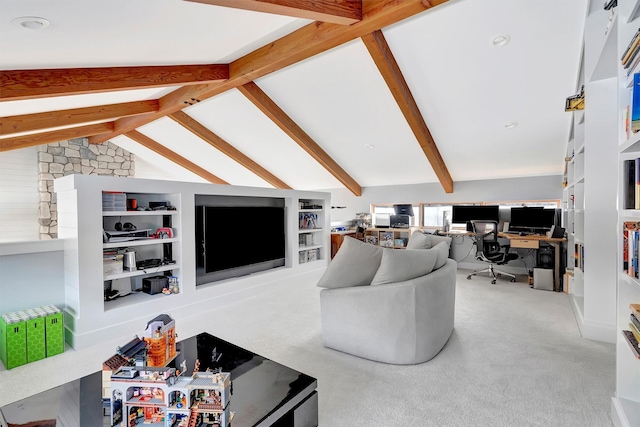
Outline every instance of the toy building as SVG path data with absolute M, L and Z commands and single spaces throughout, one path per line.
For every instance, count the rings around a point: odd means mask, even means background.
M 171 360 L 176 357 L 176 348 L 175 321 L 169 316 L 165 314 L 161 314 L 147 323 L 147 326 L 143 334 L 143 338 L 147 345 L 147 357 L 146 366 L 158 367 L 165 366 Z
M 131 366 L 141 366 L 158 367 L 165 366 L 177 356 L 176 345 L 175 322 L 169 315 L 161 314 L 156 317 L 147 323 L 142 339 L 136 336 L 130 341 L 121 347 L 117 347 L 116 354 L 111 357 L 104 362 L 102 367 L 103 399 L 111 399 L 110 385 L 111 375 L 122 367 Z
M 226 427 L 231 422 L 229 403 L 231 384 L 230 373 L 195 372 L 189 377 L 183 377 L 173 368 L 151 367 L 122 367 L 111 376 L 111 425 L 131 427 L 140 425 L 166 427 L 174 426 L 185 427 L 203 426 L 218 427 Z

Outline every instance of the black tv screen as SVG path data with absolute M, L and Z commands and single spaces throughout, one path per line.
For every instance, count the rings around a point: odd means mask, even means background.
M 210 273 L 237 270 L 237 273 L 222 275 L 215 280 L 248 274 L 262 269 L 254 270 L 249 267 L 269 262 L 277 266 L 284 265 L 285 259 L 285 208 L 268 206 L 197 206 L 196 211 L 196 254 L 198 258 L 197 266 L 205 275 Z
M 556 209 L 547 209 L 540 207 L 513 207 L 511 210 L 511 215 L 509 227 L 510 229 L 519 230 L 532 230 L 541 229 L 548 230 L 555 224 L 556 218 Z
M 499 221 L 499 205 L 452 205 L 452 223 L 463 224 L 473 220 L 484 220 Z

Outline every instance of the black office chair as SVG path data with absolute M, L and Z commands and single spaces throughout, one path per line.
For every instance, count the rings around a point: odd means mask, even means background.
M 498 238 L 498 221 L 486 221 L 472 220 L 471 223 L 475 241 L 476 251 L 475 259 L 489 263 L 488 267 L 483 269 L 477 270 L 468 275 L 467 279 L 471 280 L 471 277 L 480 273 L 488 272 L 492 279 L 491 283 L 496 285 L 496 279 L 502 275 L 511 277 L 511 282 L 517 281 L 514 275 L 498 270 L 494 269 L 494 265 L 502 265 L 507 263 L 512 260 L 517 259 L 518 255 L 514 253 L 509 253 L 509 245 L 500 245 Z

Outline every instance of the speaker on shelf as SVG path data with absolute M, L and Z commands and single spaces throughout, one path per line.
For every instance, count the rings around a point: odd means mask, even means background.
M 553 269 L 555 264 L 554 247 L 550 246 L 540 246 L 537 251 L 537 268 Z

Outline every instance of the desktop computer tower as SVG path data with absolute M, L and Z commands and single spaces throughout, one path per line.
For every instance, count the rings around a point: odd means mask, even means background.
M 553 269 L 555 266 L 555 255 L 554 246 L 540 245 L 537 251 L 537 262 L 536 267 L 544 269 Z

